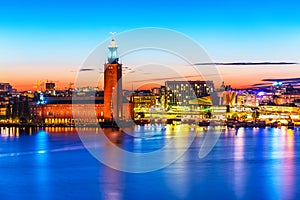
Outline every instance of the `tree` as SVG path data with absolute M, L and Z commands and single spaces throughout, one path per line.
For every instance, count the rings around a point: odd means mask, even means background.
M 238 114 L 237 113 L 233 113 L 231 117 L 232 119 L 237 120 L 238 118 Z
M 248 116 L 247 113 L 243 113 L 241 116 L 242 119 L 245 120 L 249 117 Z

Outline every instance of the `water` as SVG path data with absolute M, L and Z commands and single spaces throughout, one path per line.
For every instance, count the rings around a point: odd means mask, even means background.
M 203 130 L 197 130 L 198 135 L 186 153 L 178 160 L 166 168 L 153 172 L 141 174 L 123 173 L 110 168 L 100 163 L 84 148 L 75 129 L 67 128 L 49 128 L 45 130 L 25 130 L 1 128 L 0 143 L 0 199 L 114 199 L 246 199 L 300 199 L 300 130 L 288 130 L 284 128 L 267 128 L 263 129 L 239 128 L 237 135 L 235 129 L 228 129 L 221 136 L 218 142 L 209 155 L 202 160 L 198 158 L 200 140 Z M 180 136 L 180 130 L 172 131 L 157 135 L 151 139 L 151 134 L 159 131 L 146 128 L 142 130 L 150 135 L 146 138 L 136 139 L 120 135 L 110 138 L 118 146 L 131 151 L 144 152 L 152 151 L 161 147 L 173 138 Z M 99 131 L 92 129 L 84 129 L 88 133 Z M 183 136 L 182 141 L 189 136 Z

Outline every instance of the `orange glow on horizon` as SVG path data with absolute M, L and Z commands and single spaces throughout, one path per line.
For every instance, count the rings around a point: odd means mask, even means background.
M 34 79 L 23 81 L 25 80 L 14 80 L 10 81 L 1 79 L 0 82 L 7 82 L 9 83 L 16 89 L 20 92 L 25 91 L 36 91 L 37 89 L 35 82 L 38 81 Z M 223 78 L 224 81 L 226 85 L 231 85 L 233 89 L 234 88 L 240 88 L 240 89 L 252 87 L 251 86 L 251 85 L 260 82 L 260 80 L 258 77 L 256 80 L 245 80 L 245 77 L 239 77 L 241 78 L 231 79 L 227 79 Z M 69 88 L 69 84 L 75 82 L 75 79 L 69 78 L 70 79 L 66 79 L 63 81 L 57 80 L 59 81 L 52 81 L 56 83 L 56 89 L 59 90 L 65 90 Z M 160 87 L 165 84 L 148 83 L 150 84 L 142 84 L 144 85 L 132 89 L 143 90 L 148 90 L 152 88 L 155 88 Z M 123 89 L 130 89 L 133 87 L 130 85 L 125 85 L 124 84 Z M 215 85 L 216 88 L 219 88 L 219 85 Z M 104 89 L 101 87 L 101 83 L 99 88 L 100 89 Z M 51 79 L 49 79 L 49 82 L 51 82 Z M 191 79 L 186 79 L 189 80 L 193 80 Z
M 13 87 L 19 91 L 35 91 L 35 82 L 38 80 L 46 80 L 55 82 L 57 90 L 64 90 L 69 88 L 69 83 L 75 83 L 77 75 L 76 70 L 62 67 L 61 69 L 57 69 L 57 67 L 51 67 L 47 66 L 39 67 L 26 67 L 26 66 L 18 68 L 1 67 L 0 82 L 9 82 Z M 237 89 L 248 88 L 257 83 L 262 83 L 262 79 L 271 78 L 291 78 L 300 73 L 300 65 L 294 65 L 292 66 L 255 66 L 234 66 L 218 67 L 218 70 L 222 79 L 225 83 L 225 85 L 231 85 L 231 87 Z M 123 89 L 132 89 L 132 84 L 137 88 L 142 88 L 156 87 L 164 84 L 164 81 L 169 80 L 168 76 L 165 80 L 163 76 L 157 76 L 154 73 L 144 77 L 145 83 L 139 83 L 134 80 L 141 80 L 141 77 L 137 76 L 131 76 L 132 81 L 126 84 L 124 81 Z M 198 80 L 202 78 L 186 78 L 186 80 Z M 100 89 L 103 89 L 103 81 L 99 82 Z M 150 82 L 155 82 L 155 86 L 151 86 Z M 215 84 L 215 88 L 219 88 L 220 85 Z M 174 77 L 174 74 L 165 74 L 167 75 Z M 193 76 L 192 72 L 186 74 Z

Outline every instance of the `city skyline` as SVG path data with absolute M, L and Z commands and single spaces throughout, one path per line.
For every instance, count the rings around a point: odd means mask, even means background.
M 269 2 L 249 1 L 240 2 L 235 0 L 225 2 L 217 0 L 206 2 L 197 2 L 191 1 L 183 3 L 174 1 L 171 5 L 167 2 L 154 2 L 150 4 L 138 2 L 125 3 L 117 0 L 112 4 L 108 2 L 99 2 L 90 0 L 84 3 L 76 1 L 61 1 L 45 2 L 34 1 L 30 3 L 16 0 L 7 2 L 0 2 L 0 40 L 1 44 L 0 51 L 0 82 L 9 82 L 20 90 L 33 90 L 35 80 L 47 80 L 57 82 L 57 86 L 61 89 L 65 89 L 75 78 L 83 62 L 94 48 L 103 41 L 109 38 L 109 31 L 115 31 L 119 33 L 132 29 L 144 27 L 161 27 L 178 31 L 190 37 L 203 47 L 213 62 L 217 63 L 248 62 L 288 62 L 299 63 L 300 59 L 297 53 L 300 49 L 300 30 L 299 23 L 300 15 L 297 9 L 299 2 L 295 1 L 282 2 L 278 1 Z M 279 64 L 281 65 L 244 65 L 240 66 L 236 65 L 217 66 L 225 82 L 235 87 L 247 87 L 253 84 L 260 83 L 262 79 L 275 78 L 294 78 L 300 71 L 299 64 L 289 65 Z M 123 60 L 123 64 L 130 67 L 136 63 Z M 117 10 L 118 15 L 110 15 L 111 10 Z
M 267 79 L 283 79 L 281 80 L 290 79 L 296 79 L 300 77 L 296 75 L 300 73 L 300 64 L 284 64 L 286 63 L 272 65 L 266 64 L 253 64 L 248 65 L 239 65 L 231 64 L 219 67 L 217 66 L 218 71 L 219 71 L 222 78 L 226 85 L 230 85 L 236 89 L 242 89 L 251 88 L 258 85 L 267 85 L 264 80 Z M 56 83 L 56 90 L 65 90 L 74 84 L 76 79 L 76 75 L 66 81 L 66 77 L 62 76 L 65 74 L 61 73 L 63 74 L 58 74 L 59 76 L 52 77 L 52 79 L 44 77 L 44 79 L 39 78 L 33 79 L 35 78 L 30 79 L 27 83 L 26 79 L 17 80 L 13 78 L 2 78 L 1 82 L 5 82 L 9 83 L 16 89 L 21 92 L 26 91 L 35 91 L 39 90 L 38 84 L 42 83 L 51 82 Z M 131 90 L 134 84 L 136 89 L 145 89 L 153 87 L 157 87 L 159 85 L 164 85 L 164 80 L 173 80 L 185 78 L 187 80 L 204 80 L 202 76 L 192 76 L 192 75 L 183 77 L 177 76 L 166 76 L 165 77 L 155 78 L 155 76 L 150 77 L 146 80 L 139 78 L 134 79 L 130 79 L 131 85 L 125 85 L 123 89 Z M 98 88 L 103 91 L 103 81 L 99 81 Z M 239 70 L 239 76 L 231 72 L 235 71 Z M 89 87 L 94 85 L 84 85 L 81 87 Z M 255 73 L 255 77 L 251 77 L 251 73 Z M 103 79 L 103 75 L 99 74 L 99 77 Z M 270 71 L 266 74 L 264 70 Z M 145 71 L 144 74 L 151 74 Z M 265 68 L 261 71 L 261 67 Z M 205 81 L 210 81 L 207 78 Z M 43 77 L 43 76 L 38 75 L 36 76 Z M 237 67 L 241 67 L 238 70 Z M 298 84 L 294 85 L 298 87 Z M 216 86 L 218 89 L 219 85 Z M 78 74 L 80 71 L 78 69 Z M 60 75 L 62 78 L 60 79 Z M 146 83 L 144 84 L 144 80 Z
M 84 0 L 7 0 L 0 2 L 0 184 L 0 199 L 213 199 L 299 199 L 300 195 L 300 77 L 300 0 L 189 0 L 115 1 Z

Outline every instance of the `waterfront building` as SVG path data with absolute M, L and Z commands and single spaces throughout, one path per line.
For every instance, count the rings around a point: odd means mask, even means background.
M 7 118 L 7 106 L 3 105 L 0 104 L 0 121 L 5 122 Z
M 79 97 L 76 97 L 76 101 L 72 100 L 72 97 L 45 97 L 42 103 L 38 103 L 35 107 L 36 107 L 35 111 L 37 118 L 37 123 L 54 124 L 56 125 L 61 124 L 67 124 L 71 125 L 76 122 L 77 124 L 103 122 L 105 119 L 104 97 L 102 96 L 90 97 L 92 96 L 83 96 Z M 131 110 L 131 106 L 129 102 L 123 102 L 122 107 L 123 119 L 130 119 L 132 115 Z
M 133 109 L 130 102 L 122 94 L 122 64 L 119 63 L 118 50 L 113 38 L 109 47 L 109 53 L 107 61 L 104 71 L 104 91 L 99 91 L 98 88 L 91 87 L 79 88 L 75 88 L 71 95 L 51 96 L 47 96 L 41 101 L 37 103 L 35 111 L 37 118 L 38 123 L 54 124 L 65 124 L 84 123 L 91 123 L 123 119 L 127 120 L 132 118 L 133 114 Z M 49 90 L 55 89 L 53 84 L 49 86 Z M 76 95 L 75 101 L 71 97 Z
M 33 99 L 29 98 L 28 95 L 19 94 L 17 95 L 12 97 L 11 101 L 8 106 L 7 112 L 7 117 L 10 118 L 16 122 L 27 123 L 31 121 L 33 117 L 32 112 L 31 106 L 31 102 L 33 102 Z
M 2 122 L 6 121 L 7 118 L 9 114 L 9 110 L 10 96 L 7 92 L 0 92 L 0 119 Z
M 272 105 L 262 105 L 258 108 L 260 108 L 260 110 L 270 114 L 275 113 L 294 114 L 300 114 L 300 107 L 294 106 L 288 106 Z
M 141 118 L 149 117 L 151 109 L 154 109 L 156 106 L 157 100 L 157 96 L 151 92 L 150 91 L 146 92 L 145 91 L 141 91 L 139 92 L 134 92 L 136 93 L 132 95 L 131 100 L 133 107 L 133 111 L 134 115 L 133 117 L 134 119 Z
M 109 51 L 107 62 L 104 66 L 104 119 L 107 121 L 112 121 L 123 118 L 122 111 L 123 96 L 122 93 L 122 64 L 119 63 L 118 48 L 116 45 L 114 38 L 113 40 L 112 38 L 110 46 L 108 47 Z
M 44 102 L 39 103 L 36 105 L 37 123 L 54 124 L 74 124 L 74 117 L 77 121 L 78 119 L 77 123 L 90 123 L 99 122 L 103 120 L 103 96 L 94 98 L 90 97 L 84 97 L 76 98 L 77 102 L 73 102 L 71 97 L 45 97 Z M 73 113 L 73 109 L 74 107 L 77 113 Z
M 167 106 L 188 106 L 190 100 L 194 100 L 194 99 L 203 97 L 208 96 L 212 93 L 214 92 L 214 85 L 212 81 L 167 81 L 165 82 L 166 94 L 166 100 Z
M 294 106 L 288 106 L 270 105 L 263 105 L 259 107 L 260 115 L 260 119 L 265 120 L 263 121 L 279 122 L 286 125 L 287 123 L 291 121 L 295 123 L 296 122 L 298 123 L 300 120 L 300 107 Z

